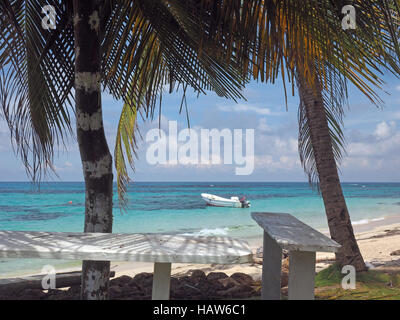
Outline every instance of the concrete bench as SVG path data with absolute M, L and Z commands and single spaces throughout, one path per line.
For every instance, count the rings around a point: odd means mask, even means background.
M 44 232 L 7 231 L 0 231 L 0 258 L 34 258 L 72 260 L 119 261 L 154 262 L 154 272 L 152 294 L 152 299 L 169 300 L 170 287 L 171 263 L 226 264 L 236 264 L 252 262 L 252 253 L 247 242 L 226 237 L 201 237 L 174 235 L 150 234 L 124 234 Z
M 279 300 L 281 297 L 281 285 L 282 249 L 289 250 L 289 269 L 288 298 L 291 300 L 314 300 L 315 272 L 316 252 L 335 252 L 341 247 L 338 243 L 302 222 L 289 214 L 281 213 L 253 212 L 251 217 L 264 229 L 263 244 L 262 293 L 261 298 L 267 300 Z

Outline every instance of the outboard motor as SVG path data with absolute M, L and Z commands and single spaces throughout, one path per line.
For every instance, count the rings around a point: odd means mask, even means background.
M 240 200 L 242 207 L 242 208 L 246 208 L 250 207 L 250 202 L 246 200 L 245 196 L 244 198 L 243 196 Z

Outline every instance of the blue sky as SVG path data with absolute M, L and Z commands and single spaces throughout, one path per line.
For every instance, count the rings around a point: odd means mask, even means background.
M 139 158 L 136 162 L 136 170 L 130 174 L 132 179 L 138 181 L 308 181 L 300 165 L 297 147 L 297 129 L 298 93 L 293 98 L 288 91 L 288 111 L 286 107 L 282 83 L 273 85 L 253 82 L 243 92 L 248 101 L 232 101 L 221 98 L 210 92 L 197 98 L 193 93 L 188 95 L 188 103 L 191 126 L 193 130 L 206 129 L 255 129 L 255 143 L 254 172 L 249 176 L 235 176 L 235 164 L 229 165 L 220 164 L 204 166 L 198 165 L 150 165 L 146 160 L 146 150 L 150 146 L 143 141 L 139 143 Z M 385 181 L 396 182 L 400 181 L 400 99 L 400 81 L 386 74 L 383 89 L 389 93 L 379 92 L 385 103 L 383 109 L 378 109 L 353 87 L 349 87 L 349 108 L 346 112 L 345 123 L 345 132 L 347 143 L 347 154 L 340 165 L 342 181 Z M 9 133 L 5 123 L 0 121 L 0 181 L 26 181 L 27 177 L 20 161 L 14 156 L 10 142 Z M 65 150 L 60 149 L 55 160 L 55 164 L 59 178 L 53 177 L 54 181 L 83 181 L 78 148 L 75 140 L 71 139 Z M 117 124 L 122 102 L 114 101 L 109 94 L 103 94 L 104 120 L 108 142 L 113 152 Z M 162 128 L 165 128 L 168 120 L 177 120 L 179 129 L 187 128 L 186 114 L 178 114 L 181 98 L 181 92 L 170 95 L 166 93 L 163 97 Z M 153 121 L 140 122 L 140 128 L 143 138 L 150 128 L 158 127 L 158 114 Z

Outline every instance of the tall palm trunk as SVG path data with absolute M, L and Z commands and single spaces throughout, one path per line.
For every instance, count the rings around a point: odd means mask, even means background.
M 337 165 L 334 156 L 329 128 L 324 106 L 321 88 L 317 81 L 316 90 L 306 84 L 305 79 L 298 75 L 297 79 L 301 101 L 304 105 L 310 133 L 310 137 L 314 154 L 320 185 L 322 195 L 325 207 L 331 238 L 343 246 L 336 254 L 336 260 L 341 266 L 346 265 L 351 265 L 355 267 L 358 272 L 367 269 L 355 238 L 350 218 L 338 175 Z
M 74 12 L 75 56 L 75 91 L 77 136 L 80 152 L 85 182 L 85 219 L 84 232 L 101 232 L 108 233 L 112 232 L 112 184 L 113 180 L 112 167 L 112 158 L 107 143 L 104 131 L 102 116 L 100 81 L 100 50 L 99 33 L 100 1 L 96 0 L 87 0 L 83 1 L 73 0 Z M 83 261 L 82 270 L 82 276 L 81 299 L 108 299 L 108 286 L 110 267 L 110 263 L 105 261 Z

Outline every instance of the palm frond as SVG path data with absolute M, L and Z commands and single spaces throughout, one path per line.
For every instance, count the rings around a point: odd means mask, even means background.
M 127 205 L 127 198 L 126 194 L 130 179 L 129 178 L 126 161 L 126 159 L 133 170 L 134 168 L 134 157 L 136 157 L 136 150 L 137 146 L 136 135 L 138 131 L 137 122 L 137 111 L 133 104 L 129 104 L 125 103 L 120 116 L 117 133 L 114 155 L 114 162 L 117 174 L 117 186 L 120 208 L 125 209 Z
M 0 3 L 0 27 L 2 31 L 0 38 L 0 69 L 3 85 L 0 91 L 0 107 L 10 128 L 15 149 L 33 180 L 40 180 L 41 176 L 51 165 L 54 154 L 54 147 L 60 144 L 64 144 L 71 132 L 71 119 L 68 107 L 72 106 L 73 98 L 71 92 L 73 85 L 73 31 L 68 16 L 68 5 L 58 1 L 13 1 L 5 0 Z M 56 8 L 59 25 L 65 27 L 57 29 L 52 33 L 41 27 L 41 7 L 49 3 Z
M 251 52 L 253 56 L 249 72 L 254 78 L 272 82 L 280 75 L 284 82 L 289 79 L 294 87 L 295 74 L 305 80 L 308 86 L 316 91 L 321 90 L 335 159 L 338 163 L 345 152 L 345 140 L 342 128 L 343 106 L 347 100 L 347 82 L 351 82 L 375 104 L 380 105 L 382 101 L 376 91 L 383 83 L 382 77 L 384 68 L 397 76 L 399 73 L 399 46 L 396 34 L 399 24 L 398 1 L 355 1 L 351 3 L 356 7 L 357 26 L 356 30 L 346 31 L 342 29 L 341 22 L 343 17 L 341 10 L 346 3 L 342 1 L 294 1 L 263 1 L 263 9 L 259 19 L 256 38 Z M 305 108 L 301 102 L 299 109 L 299 147 L 300 159 L 310 182 L 318 186 L 318 177 Z
M 144 53 L 141 57 L 138 67 L 134 69 L 133 77 L 134 81 L 131 86 L 130 90 L 135 90 L 136 94 L 131 94 L 127 96 L 131 98 L 124 103 L 119 122 L 114 153 L 114 161 L 117 174 L 117 186 L 119 198 L 120 208 L 125 209 L 127 204 L 127 198 L 126 194 L 129 181 L 129 177 L 126 164 L 126 159 L 133 170 L 134 168 L 134 156 L 136 156 L 136 150 L 137 146 L 136 135 L 138 132 L 137 121 L 138 111 L 152 98 L 154 102 L 162 93 L 162 87 L 167 77 L 167 67 L 163 58 L 159 42 L 154 33 L 146 43 Z M 153 88 L 153 95 L 146 98 L 146 92 L 149 86 Z
M 205 90 L 212 90 L 221 96 L 235 99 L 242 98 L 241 91 L 245 80 L 241 76 L 238 69 L 227 63 L 216 52 L 221 51 L 218 47 L 218 43 L 205 39 L 209 36 L 202 32 L 200 26 L 188 17 L 190 12 L 169 1 L 140 0 L 138 1 L 122 1 L 118 3 L 109 22 L 105 27 L 104 44 L 104 73 L 105 85 L 116 99 L 131 100 L 129 96 L 142 91 L 134 76 L 147 46 L 147 41 L 158 41 L 163 58 L 168 68 L 168 74 L 166 78 L 157 78 L 155 73 L 146 75 L 153 77 L 149 82 L 163 81 L 169 83 L 187 84 L 198 92 L 205 93 Z M 146 115 L 153 115 L 155 110 L 158 87 L 148 86 L 145 93 L 146 105 Z M 211 50 L 201 50 L 204 45 L 203 40 Z M 132 84 L 136 85 L 136 90 L 128 90 Z
M 399 26 L 398 13 L 398 1 L 359 0 L 351 2 L 355 8 L 357 28 L 353 30 L 343 30 L 341 24 L 343 17 L 341 10 L 346 1 L 325 1 L 321 0 L 309 1 L 294 0 L 290 1 L 260 1 L 263 13 L 259 17 L 257 30 L 251 51 L 253 57 L 249 72 L 254 78 L 273 82 L 278 75 L 282 76 L 284 81 L 293 80 L 295 71 L 301 73 L 310 86 L 314 86 L 314 80 L 318 75 L 323 87 L 329 86 L 325 81 L 328 72 L 336 70 L 363 92 L 373 103 L 378 104 L 382 102 L 376 92 L 382 84 L 383 68 L 397 75 L 400 71 L 399 58 L 399 44 L 394 29 Z M 327 62 L 332 66 L 328 70 L 324 67 Z M 319 62 L 316 66 L 315 61 Z
M 344 112 L 343 107 L 347 102 L 348 97 L 347 92 L 346 80 L 341 74 L 337 74 L 332 79 L 330 76 L 326 78 L 327 87 L 322 88 L 319 81 L 320 92 L 315 95 L 321 99 L 324 107 L 324 110 L 328 124 L 332 149 L 336 163 L 340 164 L 342 158 L 346 153 L 346 141 L 343 130 L 343 120 Z M 314 148 L 311 139 L 309 124 L 309 120 L 304 102 L 304 97 L 302 97 L 302 90 L 299 90 L 300 94 L 300 101 L 298 113 L 299 130 L 298 141 L 298 147 L 300 160 L 304 170 L 308 177 L 310 184 L 319 190 L 319 179 L 314 152 Z M 334 70 L 331 72 L 326 72 L 330 75 L 338 72 Z M 300 81 L 297 77 L 297 83 L 300 88 Z M 314 92 L 313 88 L 309 88 L 310 92 Z

